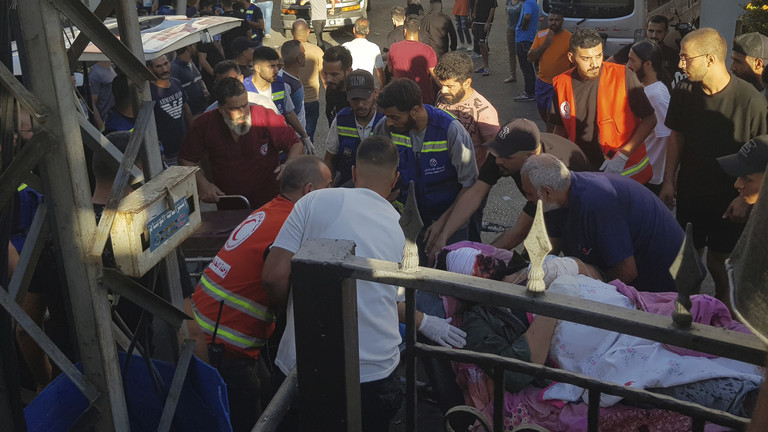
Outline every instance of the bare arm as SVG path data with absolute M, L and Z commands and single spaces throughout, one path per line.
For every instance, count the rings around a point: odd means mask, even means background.
M 218 188 L 214 183 L 208 181 L 202 168 L 196 172 L 196 179 L 199 196 L 199 199 L 208 203 L 215 203 L 219 201 L 219 197 L 226 194 Z M 180 166 L 199 166 L 198 163 L 179 158 L 178 162 Z
M 397 305 L 399 322 L 404 323 L 406 322 L 406 313 L 405 302 L 398 302 Z M 415 318 L 415 325 L 417 329 L 419 328 L 423 319 L 424 314 L 416 309 L 414 314 Z
M 308 135 L 302 126 L 298 118 L 298 117 L 294 111 L 291 111 L 284 114 L 286 121 L 296 132 L 302 138 L 307 138 Z
M 184 102 L 183 107 L 183 114 L 188 127 L 191 126 L 194 119 L 194 117 L 188 104 Z
M 277 310 L 284 309 L 288 298 L 290 286 L 291 260 L 295 253 L 278 247 L 272 247 L 264 264 L 262 275 L 262 284 L 266 292 L 270 299 L 273 310 Z
M 631 155 L 637 147 L 644 143 L 646 139 L 653 131 L 657 123 L 657 120 L 655 114 L 651 114 L 641 119 L 631 137 L 619 150 L 627 156 Z
M 198 62 L 200 66 L 208 75 L 213 76 L 214 76 L 214 72 L 212 66 L 207 61 L 207 53 L 198 51 Z
M 634 256 L 630 256 L 605 272 L 605 279 L 608 281 L 618 279 L 626 284 L 630 284 L 637 278 L 638 274 Z
M 550 30 L 545 39 L 543 43 L 538 47 L 534 49 L 529 50 L 527 54 L 527 60 L 530 62 L 535 62 L 541 57 L 551 44 L 554 36 L 554 32 Z
M 336 155 L 326 150 L 324 157 L 324 161 L 326 165 L 329 169 L 333 176 L 334 173 L 335 175 L 335 163 Z
M 554 330 L 559 320 L 541 315 L 537 315 L 534 319 L 529 328 L 525 334 L 531 354 L 530 362 L 537 364 L 544 364 L 547 358 Z
M 684 137 L 680 133 L 673 130 L 668 141 L 666 156 L 666 161 L 664 177 L 659 197 L 670 209 L 674 208 L 675 203 L 676 183 L 676 174 L 679 164 L 679 160 L 684 144 Z
M 530 230 L 533 224 L 533 218 L 526 213 L 521 211 L 514 226 L 506 230 L 490 244 L 493 246 L 502 249 L 513 249 L 523 242 Z
M 384 69 L 385 68 L 375 68 L 377 78 L 378 78 L 379 83 L 380 87 L 378 88 L 383 88 L 386 84 L 386 75 Z
M 467 222 L 479 207 L 484 197 L 489 193 L 491 186 L 483 181 L 476 181 L 471 187 L 463 189 L 452 206 L 427 230 L 426 240 L 427 252 L 430 257 L 439 251 L 445 246 L 448 239 L 452 235 Z
M 523 30 L 527 30 L 528 27 L 531 22 L 532 16 L 531 18 L 531 14 L 525 14 L 522 19 L 521 25 L 521 29 Z

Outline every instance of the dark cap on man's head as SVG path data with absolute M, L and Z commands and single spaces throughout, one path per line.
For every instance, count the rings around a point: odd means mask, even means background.
M 347 100 L 359 98 L 362 99 L 369 99 L 371 96 L 375 88 L 374 79 L 371 73 L 365 70 L 357 69 L 349 74 L 346 80 Z
M 236 56 L 244 51 L 249 48 L 254 48 L 259 46 L 259 42 L 250 40 L 248 37 L 241 36 L 234 39 L 231 43 L 230 47 L 232 53 Z
M 521 118 L 509 122 L 501 127 L 495 138 L 483 144 L 495 157 L 506 158 L 520 151 L 532 151 L 537 149 L 540 144 L 540 133 L 538 128 L 534 122 L 530 120 Z
M 737 36 L 734 40 L 733 47 L 734 52 L 743 54 L 750 57 L 768 59 L 768 37 L 757 32 L 752 32 Z
M 737 153 L 717 158 L 720 165 L 726 173 L 733 177 L 746 176 L 752 174 L 765 172 L 768 161 L 768 135 L 762 135 L 752 139 L 743 145 Z

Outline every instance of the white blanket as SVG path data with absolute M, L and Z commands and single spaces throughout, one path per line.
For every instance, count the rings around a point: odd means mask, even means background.
M 682 356 L 669 351 L 658 342 L 565 321 L 561 321 L 555 329 L 548 358 L 562 369 L 636 388 L 653 388 L 668 387 L 700 381 L 705 379 L 730 377 L 760 383 L 764 373 L 762 368 L 742 362 L 724 358 L 709 359 L 702 357 Z M 558 293 L 632 309 L 634 305 L 613 286 L 582 275 L 577 276 L 560 276 L 549 287 L 548 292 Z M 543 396 L 545 400 L 588 401 L 587 391 L 573 385 L 558 383 L 545 390 Z M 604 407 L 615 405 L 622 397 L 602 394 L 600 405 Z

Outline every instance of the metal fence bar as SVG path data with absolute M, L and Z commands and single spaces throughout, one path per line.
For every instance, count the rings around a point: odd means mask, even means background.
M 600 400 L 601 392 L 597 390 L 593 389 L 588 389 L 588 432 L 598 432 L 599 428 L 599 422 Z
M 414 349 L 416 341 L 415 310 L 415 290 L 406 290 L 405 294 L 406 314 L 406 333 L 405 331 L 406 347 L 405 351 L 406 369 L 405 373 L 406 381 L 406 431 L 411 432 L 416 431 L 417 405 L 416 376 L 416 362 L 417 360 Z
M 173 377 L 165 403 L 158 428 L 158 432 L 166 432 L 170 430 L 175 416 L 176 410 L 181 394 L 182 389 L 186 378 L 188 369 L 193 357 L 193 352 L 196 340 L 192 339 L 186 339 L 182 346 L 179 360 L 176 366 L 176 370 Z
M 611 382 L 595 379 L 567 371 L 530 363 L 520 360 L 491 354 L 445 348 L 417 343 L 415 349 L 418 355 L 426 355 L 450 360 L 476 364 L 491 368 L 505 368 L 537 377 L 542 377 L 575 385 L 587 389 L 618 396 L 634 402 L 642 402 L 651 404 L 658 408 L 676 411 L 685 415 L 697 417 L 702 420 L 742 430 L 750 420 L 724 412 L 704 407 L 695 403 L 678 400 L 670 396 L 653 393 L 646 390 L 622 386 Z
M 277 391 L 251 431 L 252 432 L 272 432 L 276 430 L 278 426 L 289 410 L 291 404 L 295 401 L 298 394 L 298 379 L 295 367 L 288 375 Z
M 504 409 L 505 379 L 504 381 L 505 373 L 505 368 L 494 368 L 493 378 L 494 386 L 494 399 L 493 428 L 494 432 L 502 432 L 504 427 Z

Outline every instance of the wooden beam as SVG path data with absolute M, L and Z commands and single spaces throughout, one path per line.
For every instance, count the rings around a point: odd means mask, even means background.
M 47 0 L 48 4 L 57 10 L 70 20 L 83 33 L 111 60 L 121 69 L 134 84 L 141 85 L 146 81 L 153 81 L 157 79 L 146 66 L 144 61 L 136 58 L 120 40 L 116 38 L 90 10 L 80 0 Z
M 28 111 L 35 121 L 43 123 L 48 113 L 46 109 L 35 96 L 20 83 L 13 74 L 4 64 L 0 63 L 0 83 L 7 91 L 11 93 L 16 100 Z
M 157 431 L 160 432 L 166 432 L 170 431 L 182 389 L 190 363 L 193 358 L 193 354 L 195 343 L 195 339 L 186 339 L 182 345 L 180 355 L 165 403 Z
M 29 60 L 31 87 L 39 101 L 47 108 L 49 113 L 45 126 L 57 143 L 44 155 L 41 172 L 45 186 L 44 190 L 53 228 L 57 231 L 56 239 L 69 289 L 69 298 L 84 374 L 101 395 L 94 403 L 99 415 L 95 431 L 128 432 L 130 428 L 115 342 L 112 335 L 110 306 L 107 295 L 98 282 L 102 267 L 101 258 L 89 255 L 87 241 L 93 238 L 96 227 L 91 200 L 81 134 L 75 106 L 77 102 L 73 93 L 68 61 L 65 51 L 60 17 L 56 9 L 44 0 L 26 0 L 18 3 L 19 18 L 22 24 L 23 40 Z
M 478 303 L 493 304 L 582 324 L 635 336 L 715 355 L 734 359 L 761 366 L 765 364 L 766 346 L 755 336 L 695 323 L 688 329 L 677 329 L 668 317 L 548 292 L 542 295 L 529 295 L 522 286 L 422 267 L 412 272 L 402 272 L 396 263 L 357 257 L 351 255 L 341 258 L 334 248 L 334 242 L 330 240 L 317 240 L 318 246 L 307 243 L 304 247 L 313 247 L 314 255 L 300 254 L 306 264 L 312 264 L 309 271 L 317 273 L 322 269 L 331 268 L 337 277 L 361 279 L 438 293 Z
M 99 392 L 69 360 L 63 352 L 56 346 L 39 326 L 34 322 L 5 290 L 0 288 L 0 304 L 38 345 L 48 356 L 65 374 L 90 402 L 95 402 L 100 396 Z
M 105 207 L 99 222 L 98 228 L 92 241 L 91 253 L 94 255 L 101 255 L 103 251 L 115 218 L 118 206 L 124 195 L 125 190 L 130 172 L 130 168 L 134 166 L 135 160 L 140 150 L 144 133 L 149 123 L 153 118 L 153 109 L 154 103 L 148 101 L 143 103 L 136 119 L 133 132 L 131 136 L 117 172 Z
M 43 130 L 36 133 L 16 155 L 11 164 L 0 176 L 0 208 L 5 207 L 8 202 L 21 184 L 23 180 L 38 164 L 42 159 L 55 146 L 56 138 L 47 131 Z
M 38 207 L 30 227 L 25 241 L 25 245 L 21 252 L 18 264 L 10 281 L 8 290 L 10 295 L 18 304 L 22 304 L 22 300 L 26 295 L 29 284 L 32 278 L 40 256 L 46 241 L 49 229 L 46 219 L 47 215 L 47 210 L 45 203 L 41 203 Z
M 80 32 L 70 46 L 67 52 L 70 68 L 73 69 L 75 64 L 90 42 L 89 38 L 84 32 Z M 102 21 L 115 9 L 112 0 L 100 0 L 100 1 L 93 13 L 96 18 Z

